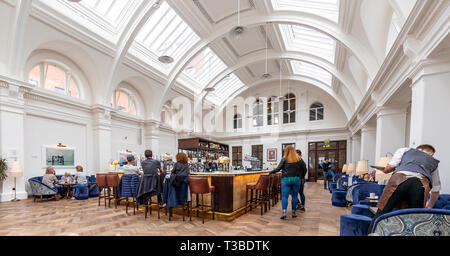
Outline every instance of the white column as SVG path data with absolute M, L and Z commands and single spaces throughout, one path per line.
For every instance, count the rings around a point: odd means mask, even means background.
M 355 162 L 360 160 L 361 152 L 361 136 L 359 135 L 353 135 L 352 140 L 352 150 L 351 159 L 348 160 L 347 163 Z
M 24 174 L 28 169 L 33 167 L 25 166 L 24 159 L 24 149 L 25 145 L 24 140 L 24 102 L 23 97 L 24 93 L 30 89 L 27 87 L 0 80 L 0 154 L 2 158 L 7 160 L 8 167 L 10 167 L 14 161 L 19 161 L 22 166 Z M 14 197 L 14 177 L 8 177 L 7 179 L 0 183 L 0 201 L 11 201 Z M 22 199 L 27 199 L 27 194 L 26 189 L 24 175 L 21 177 L 16 177 L 16 188 L 17 198 Z
M 152 150 L 153 154 L 156 155 L 160 155 L 166 153 L 164 152 L 160 152 L 159 145 L 160 140 L 159 123 L 155 121 L 145 122 L 144 133 L 144 144 L 146 149 L 148 149 Z
M 99 106 L 95 106 L 93 110 L 93 117 L 94 151 L 94 155 L 96 156 L 94 162 L 95 172 L 99 173 L 107 172 L 109 165 L 111 161 L 117 159 L 112 159 L 111 150 L 112 146 L 111 139 L 112 134 L 111 123 L 111 116 L 110 109 L 106 107 Z
M 375 161 L 386 155 L 388 153 L 394 154 L 398 148 L 405 147 L 406 128 L 407 110 L 407 106 L 403 107 L 398 107 L 394 108 L 390 107 L 383 107 L 377 114 L 376 142 L 375 157 Z
M 450 121 L 449 115 L 450 105 L 450 88 L 449 84 L 450 78 L 450 62 L 445 65 L 435 66 L 426 66 L 413 79 L 412 88 L 411 123 L 410 144 L 413 148 L 423 144 L 430 144 L 434 146 L 436 150 L 435 157 L 441 161 L 439 165 L 440 175 L 442 186 L 441 193 L 450 194 L 450 171 L 450 161 L 449 157 L 450 153 L 450 137 L 449 133 Z
M 367 160 L 369 164 L 374 164 L 375 162 L 375 156 L 376 134 L 376 129 L 374 126 L 366 125 L 361 130 L 361 152 L 360 157 L 358 160 L 354 159 L 355 162 L 362 160 Z

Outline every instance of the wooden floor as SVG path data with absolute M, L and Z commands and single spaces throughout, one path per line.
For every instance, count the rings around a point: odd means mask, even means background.
M 295 219 L 290 218 L 290 209 L 286 220 L 280 220 L 281 210 L 281 202 L 261 217 L 259 208 L 251 213 L 242 216 L 232 222 L 206 220 L 203 225 L 201 219 L 197 218 L 183 222 L 181 216 L 175 215 L 170 222 L 163 213 L 159 221 L 155 213 L 145 220 L 142 210 L 134 216 L 132 210 L 125 214 L 125 207 L 121 206 L 117 209 L 98 206 L 98 199 L 94 198 L 86 201 L 67 200 L 51 201 L 40 203 L 35 203 L 31 200 L 0 203 L 0 236 L 121 236 L 132 236 L 136 235 L 153 236 L 207 236 L 211 235 L 236 236 L 338 236 L 340 215 L 350 213 L 348 208 L 335 207 L 331 205 L 331 194 L 323 189 L 323 185 L 316 183 L 307 183 L 305 188 L 306 198 L 306 212 L 298 213 L 299 217 Z

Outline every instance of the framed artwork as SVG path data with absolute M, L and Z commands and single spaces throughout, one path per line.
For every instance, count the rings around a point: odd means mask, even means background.
M 271 148 L 267 149 L 267 161 L 272 162 L 276 162 L 277 160 L 277 149 L 275 148 Z
M 71 168 L 75 167 L 75 160 L 76 152 L 75 148 L 66 147 L 48 146 L 44 145 L 42 149 L 42 165 L 44 168 L 50 166 L 57 168 Z
M 283 156 L 286 147 L 291 145 L 292 146 L 293 146 L 295 150 L 296 148 L 296 143 L 285 143 L 287 144 L 282 144 L 282 154 Z

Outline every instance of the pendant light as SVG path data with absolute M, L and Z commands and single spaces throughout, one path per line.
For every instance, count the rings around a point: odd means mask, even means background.
M 238 14 L 237 12 L 238 20 L 238 25 L 231 30 L 230 32 L 230 36 L 236 40 L 240 40 L 246 33 L 246 28 L 240 25 L 240 0 L 238 0 Z
M 265 37 L 266 35 L 265 42 L 265 52 L 266 56 L 265 63 L 265 72 L 262 76 L 263 79 L 267 79 L 271 76 L 268 72 L 268 26 L 266 22 Z

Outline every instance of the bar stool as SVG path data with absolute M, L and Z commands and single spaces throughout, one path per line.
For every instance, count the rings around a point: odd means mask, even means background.
M 102 192 L 99 192 L 99 207 L 100 205 L 101 199 L 104 198 L 105 200 L 105 209 L 106 207 L 106 201 L 108 196 L 107 193 L 107 189 L 109 192 L 109 188 L 107 184 L 107 174 L 98 173 L 97 175 L 96 173 L 96 179 L 99 189 L 102 188 Z M 103 196 L 102 194 L 103 191 Z
M 212 211 L 212 219 L 215 220 L 214 203 L 214 190 L 215 190 L 214 186 L 210 186 L 208 182 L 208 177 L 203 177 L 189 176 L 189 186 L 190 190 L 191 198 L 192 199 L 192 194 L 196 194 L 196 207 L 192 207 L 192 201 L 189 203 L 188 214 L 191 222 L 192 219 L 191 212 L 193 209 L 197 209 L 197 217 L 199 216 L 199 212 L 202 211 L 202 222 L 204 225 L 204 216 L 206 212 L 210 209 Z M 211 200 L 210 205 L 204 205 L 203 195 L 211 193 Z M 199 202 L 199 194 L 202 197 L 201 204 Z M 205 207 L 209 209 L 205 209 Z
M 274 181 L 274 176 L 276 175 L 270 174 L 269 177 L 268 194 L 267 193 L 268 204 L 269 211 L 271 208 L 271 203 L 270 203 L 272 192 L 273 185 Z
M 278 202 L 278 197 L 279 191 L 278 186 L 279 180 L 280 178 L 278 174 L 273 174 L 272 181 L 270 188 L 271 188 L 270 193 L 270 199 L 272 199 L 272 206 L 275 206 Z
M 117 208 L 118 190 L 119 181 L 119 176 L 116 174 L 112 174 L 108 173 L 106 176 L 107 184 L 108 188 L 108 194 L 107 198 L 108 202 L 108 207 L 110 207 L 111 200 L 114 200 L 115 208 Z M 112 196 L 111 193 L 111 188 L 112 190 Z
M 265 212 L 267 212 L 268 192 L 269 188 L 270 176 L 268 175 L 261 175 L 257 183 L 255 184 L 247 184 L 246 189 L 246 202 L 245 213 L 247 213 L 247 208 L 249 207 L 251 212 L 253 204 L 255 205 L 255 209 L 259 206 L 261 206 L 261 215 L 263 215 L 263 204 Z M 249 190 L 251 195 L 249 201 L 248 197 L 248 194 Z M 255 191 L 255 198 L 253 198 L 253 191 Z

